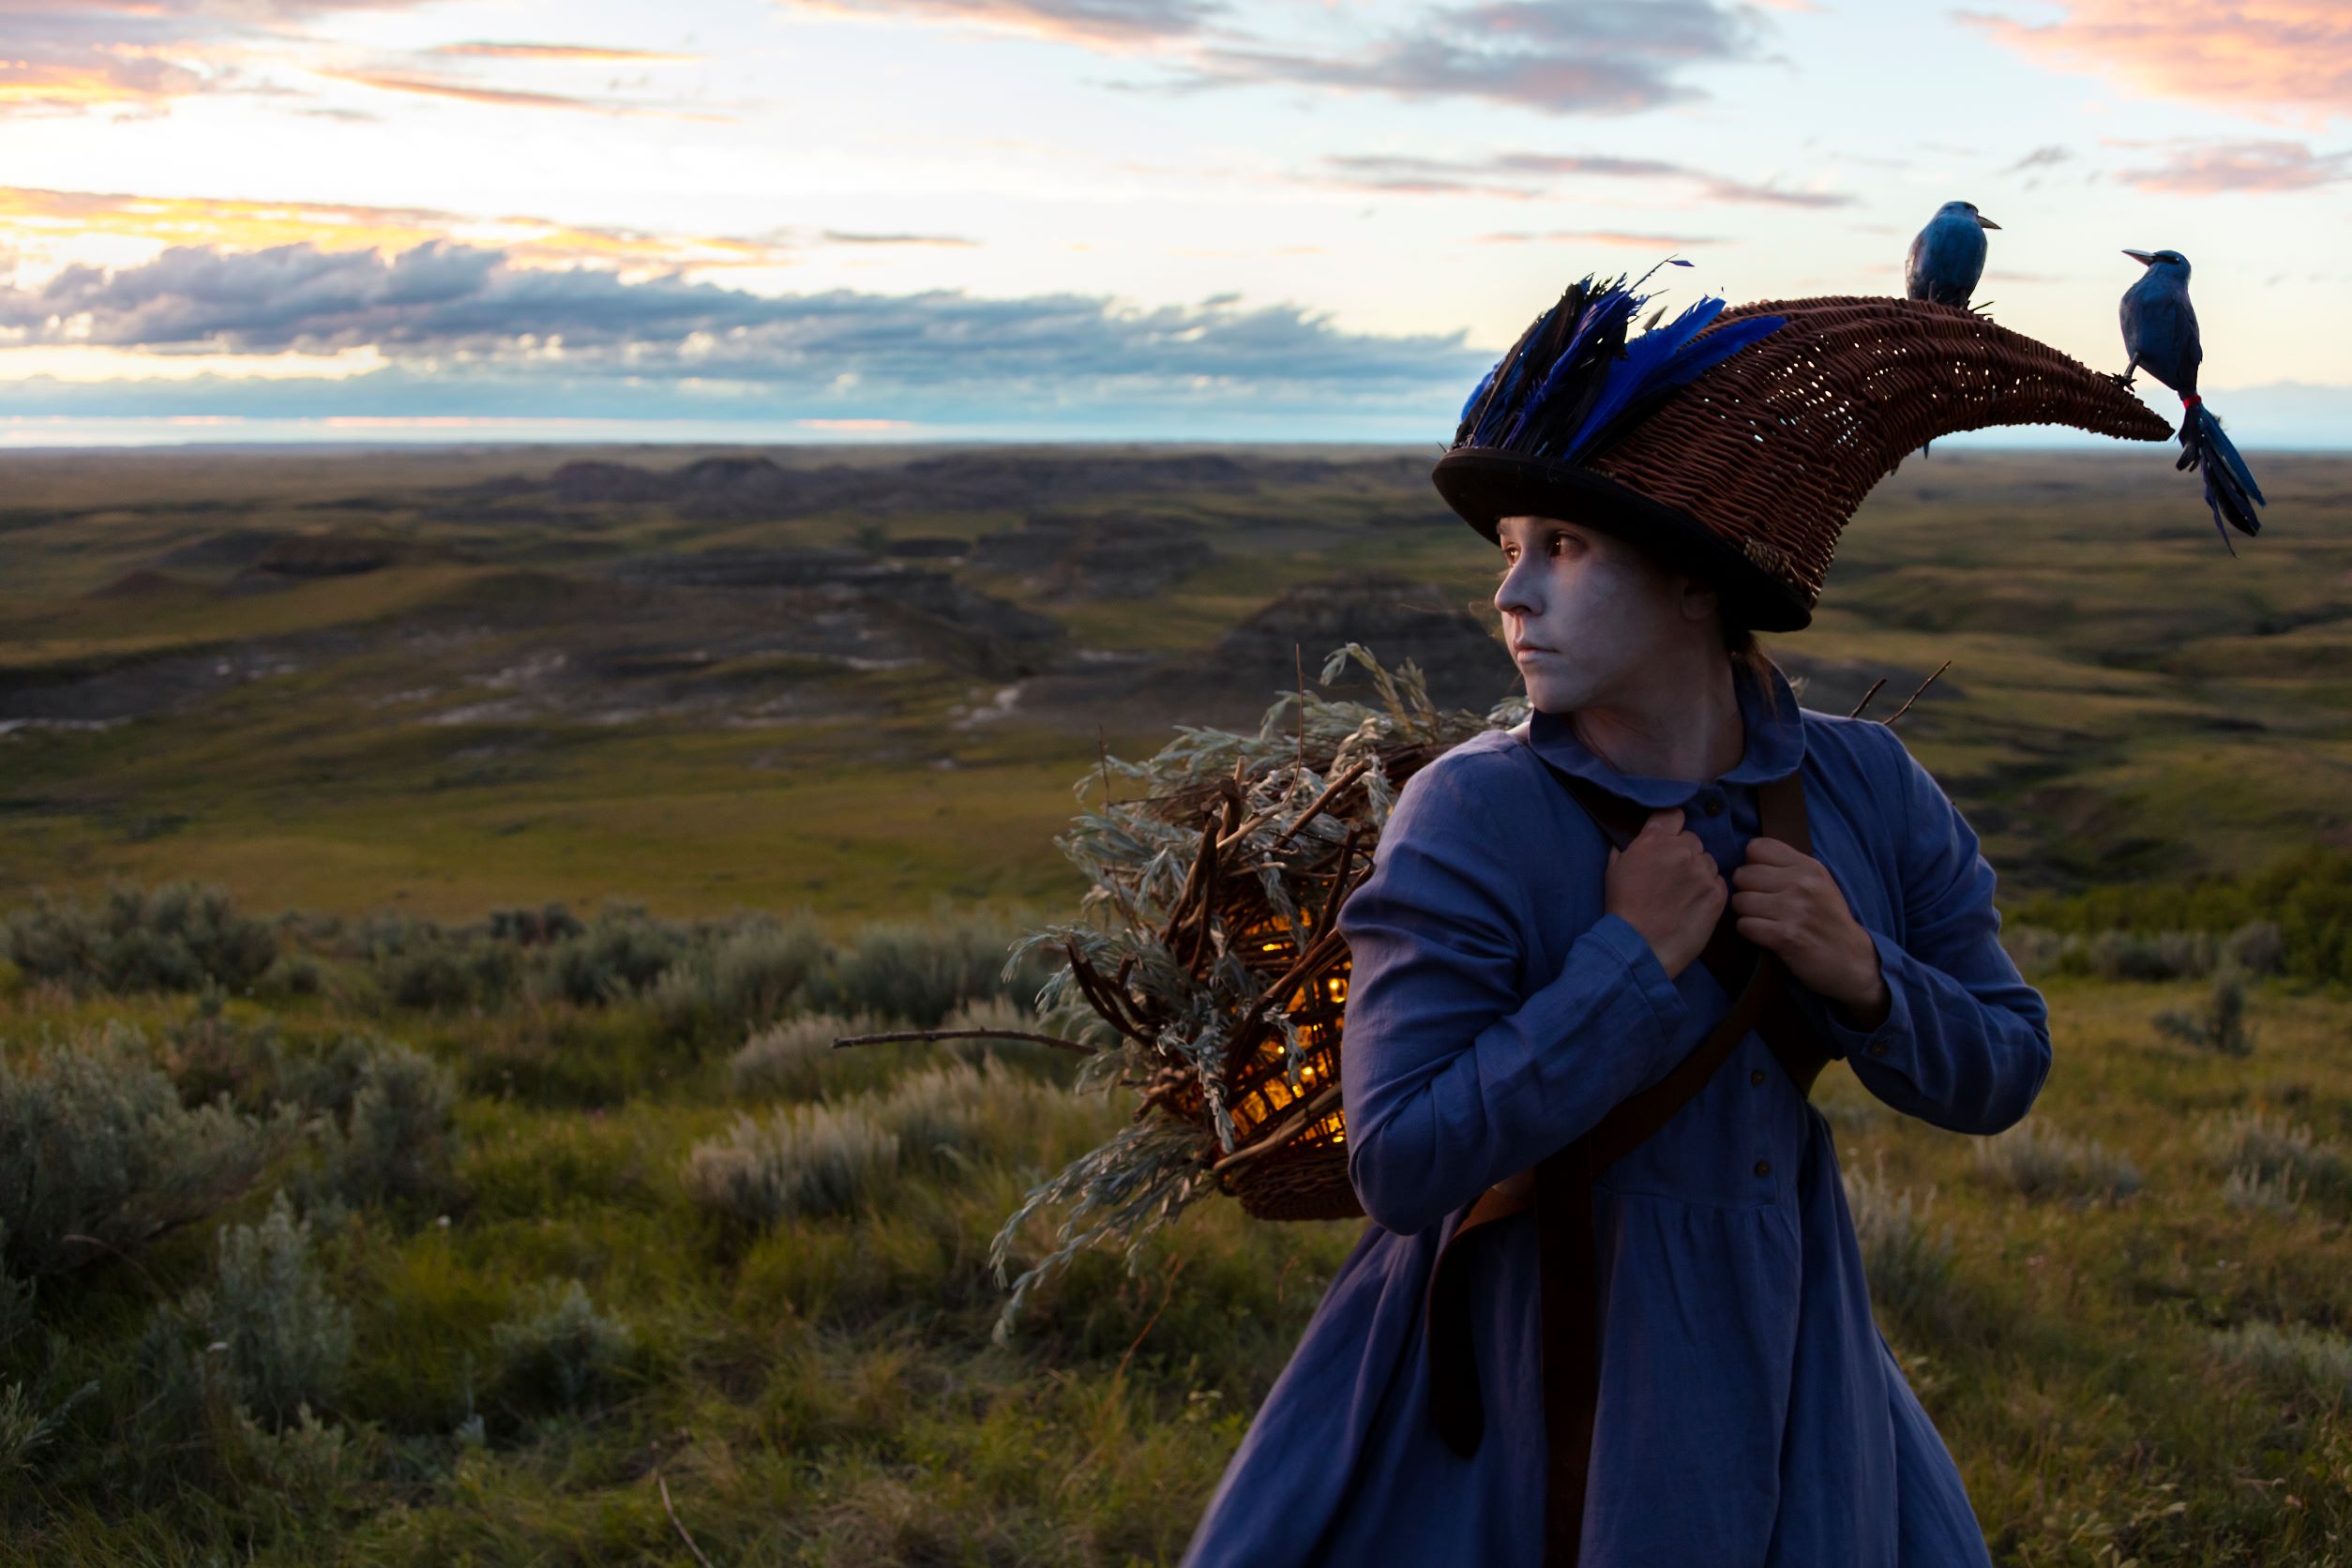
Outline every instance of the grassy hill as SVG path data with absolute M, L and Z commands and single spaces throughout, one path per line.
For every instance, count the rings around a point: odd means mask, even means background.
M 113 875 L 216 877 L 256 901 L 354 912 L 387 903 L 459 917 L 503 899 L 629 894 L 673 913 L 800 903 L 831 917 L 925 910 L 937 893 L 1007 906 L 1075 895 L 1049 840 L 1096 748 L 1148 749 L 1178 720 L 1244 723 L 1348 636 L 1440 671 L 1452 700 L 1482 706 L 1515 678 L 1491 636 L 1491 551 L 1438 506 L 1419 456 L 1364 453 L 785 453 L 756 464 L 699 454 L 388 454 L 12 458 L 0 594 L 0 880 L 88 893 Z M 2334 458 L 2269 458 L 2271 528 L 2231 560 L 2209 530 L 2191 480 L 2138 453 L 1917 457 L 1880 489 L 1847 535 L 1815 626 L 1772 643 L 1817 706 L 1843 708 L 1881 674 L 1896 695 L 1952 660 L 1904 731 L 1983 831 L 2011 890 L 2065 889 L 2118 878 L 2245 868 L 2314 842 L 2346 846 L 2352 763 L 2344 656 L 2352 650 L 2352 463 Z

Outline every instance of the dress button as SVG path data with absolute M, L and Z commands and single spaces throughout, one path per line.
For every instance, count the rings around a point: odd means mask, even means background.
M 1868 1048 L 1869 1054 L 1875 1057 L 1884 1057 L 1887 1053 L 1887 1046 L 1883 1041 L 1872 1042 Z
M 1701 803 L 1704 813 L 1709 816 L 1720 815 L 1726 807 L 1721 795 L 1711 793 L 1704 796 Z
M 1755 1174 L 1759 1177 L 1768 1177 L 1771 1172 L 1771 1162 L 1767 1159 L 1758 1159 L 1754 1167 Z
M 1765 1081 L 1766 1074 L 1760 1069 L 1756 1069 L 1751 1071 L 1750 1081 L 1753 1086 L 1761 1086 Z

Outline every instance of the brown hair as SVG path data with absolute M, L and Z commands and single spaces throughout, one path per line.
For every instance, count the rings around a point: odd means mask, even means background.
M 1769 710 L 1777 712 L 1778 689 L 1773 678 L 1778 669 L 1752 628 L 1736 624 L 1726 617 L 1723 623 L 1725 644 L 1735 671 L 1744 671 L 1752 677 Z

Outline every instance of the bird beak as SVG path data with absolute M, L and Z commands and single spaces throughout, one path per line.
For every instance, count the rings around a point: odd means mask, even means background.
M 1981 228 L 1990 230 L 1999 230 L 2002 226 L 1980 214 L 1975 218 Z
M 2153 253 L 2126 248 L 2122 252 L 2138 262 L 2144 266 L 2151 264 L 2154 259 Z

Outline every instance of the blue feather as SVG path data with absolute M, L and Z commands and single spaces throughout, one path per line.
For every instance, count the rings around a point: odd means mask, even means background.
M 1584 358 L 1588 348 L 1595 339 L 1614 330 L 1621 341 L 1623 327 L 1642 301 L 1621 289 L 1609 289 L 1597 295 L 1586 308 L 1571 339 L 1537 390 L 1529 400 L 1505 439 L 1505 445 L 1517 445 L 1522 432 L 1545 411 L 1548 406 L 1566 390 L 1580 369 L 1589 374 L 1595 369 Z M 1606 376 L 1609 371 L 1605 365 L 1599 372 Z
M 1562 306 L 1556 304 L 1532 324 L 1509 356 L 1509 369 L 1478 429 L 1472 434 L 1472 444 L 1481 446 L 1499 444 L 1489 438 L 1503 420 L 1512 415 L 1514 400 L 1526 375 L 1532 356 L 1528 351 L 1543 339 Z
M 1624 358 L 1610 367 L 1606 384 L 1577 430 L 1571 432 L 1558 455 L 1563 460 L 1572 459 L 1590 438 L 1600 433 L 1625 406 L 1651 387 L 1655 378 L 1664 373 L 1674 355 L 1726 307 L 1724 300 L 1705 297 L 1685 309 L 1671 324 L 1649 331 L 1627 344 Z
M 1494 384 L 1497 375 L 1502 369 L 1503 361 L 1499 359 L 1480 382 L 1467 400 L 1457 418 L 1457 427 L 1470 419 L 1479 401 Z
M 1629 418 L 1643 415 L 1662 397 L 1783 325 L 1778 316 L 1718 324 L 1726 302 L 1704 296 L 1666 324 L 1632 336 L 1633 324 L 1651 297 L 1640 292 L 1657 269 L 1629 284 L 1623 276 L 1604 283 L 1588 277 L 1565 292 L 1559 303 L 1538 319 L 1474 389 L 1457 423 L 1455 446 L 1476 446 L 1570 461 L 1593 449 Z
M 2226 436 L 2218 419 L 2204 411 L 2201 404 L 2198 411 L 2208 422 L 2209 438 L 2214 447 L 2224 459 L 2242 488 L 2258 503 L 2268 505 L 2233 442 Z

